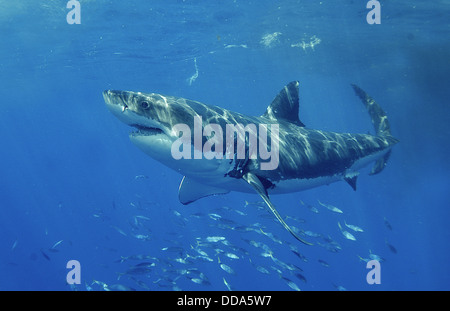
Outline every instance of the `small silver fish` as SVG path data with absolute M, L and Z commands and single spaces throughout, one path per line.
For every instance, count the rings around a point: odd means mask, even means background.
M 343 213 L 343 211 L 336 207 L 331 205 L 320 202 L 320 200 L 318 200 L 319 204 L 331 211 L 338 213 Z
M 136 291 L 135 289 L 121 284 L 112 284 L 114 285 L 110 285 L 109 288 L 110 291 Z
M 174 261 L 182 264 L 186 264 L 189 262 L 185 260 L 187 259 L 186 258 L 182 258 L 181 257 L 174 259 Z
M 207 257 L 209 256 L 206 252 L 198 248 L 195 248 L 191 246 L 191 248 L 195 250 L 199 255 Z
M 102 287 L 104 289 L 102 290 L 109 291 L 110 291 L 109 286 L 105 283 L 101 281 L 93 280 L 93 283 L 90 285 L 95 284 L 96 284 Z
M 290 288 L 296 291 L 301 291 L 301 289 L 293 282 L 287 278 L 283 277 L 281 277 L 287 284 Z
M 240 257 L 233 253 L 228 252 L 224 254 L 226 255 L 225 256 L 229 257 L 227 258 L 236 259 L 240 259 Z
M 257 266 L 256 269 L 258 271 L 264 274 L 269 274 L 270 272 L 265 268 L 261 266 Z
M 209 236 L 204 239 L 208 242 L 217 242 L 225 240 L 225 237 L 217 236 Z
M 151 219 L 145 216 L 140 215 L 136 215 L 135 218 L 138 218 L 144 220 L 151 220 Z
M 317 214 L 318 212 L 319 214 L 319 210 L 315 207 L 309 204 L 305 204 L 301 199 L 300 202 L 303 206 L 305 206 L 312 212 Z
M 387 228 L 392 231 L 392 227 L 390 223 L 389 222 L 385 216 L 384 218 L 384 223 Z
M 197 284 L 202 284 L 203 282 L 203 280 L 199 278 L 191 278 L 191 281 Z
M 124 231 L 119 228 L 115 226 L 110 226 L 113 228 L 119 233 L 124 236 L 128 236 L 127 235 Z
M 356 241 L 356 239 L 352 234 L 347 231 L 343 230 L 339 222 L 338 221 L 338 226 L 342 234 L 343 234 L 346 239 Z
M 350 229 L 356 232 L 364 232 L 364 230 L 359 227 L 355 225 L 351 225 L 347 224 L 345 220 L 344 221 L 345 226 L 346 226 Z
M 232 291 L 230 284 L 226 281 L 224 277 L 223 276 L 223 281 L 228 290 L 228 291 Z
M 321 259 L 318 259 L 318 261 L 322 266 L 326 267 L 330 267 L 330 265 L 325 261 Z
M 371 253 L 371 252 L 370 250 L 369 258 L 373 260 L 376 260 L 380 262 L 385 261 L 383 260 L 385 259 L 380 256 L 376 254 Z
M 239 210 L 235 210 L 235 212 L 242 216 L 246 216 L 247 214 Z
M 227 265 L 222 263 L 220 265 L 221 269 L 222 269 L 228 273 L 230 274 L 234 274 L 235 273 L 233 269 Z
M 218 214 L 212 213 L 208 214 L 209 217 L 214 220 L 218 220 L 218 219 L 222 218 L 222 216 Z
M 147 241 L 151 240 L 150 239 L 150 236 L 148 235 L 136 234 L 138 235 L 134 235 L 134 237 L 140 240 Z
M 397 254 L 397 250 L 394 246 L 387 242 L 387 239 L 385 242 L 386 245 L 392 253 Z
M 225 264 L 221 263 L 219 256 L 218 258 L 218 263 L 221 269 L 227 272 L 227 273 L 234 274 L 235 274 L 234 270 L 232 268 Z
M 64 241 L 62 240 L 61 240 L 57 242 L 50 248 L 53 249 L 54 249 Z

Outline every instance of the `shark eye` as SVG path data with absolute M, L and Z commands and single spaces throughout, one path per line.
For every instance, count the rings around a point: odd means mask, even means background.
M 149 104 L 147 101 L 143 101 L 140 103 L 140 107 L 143 109 L 148 109 L 150 105 Z

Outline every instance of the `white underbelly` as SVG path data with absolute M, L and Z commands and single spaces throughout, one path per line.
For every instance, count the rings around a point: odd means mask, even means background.
M 320 177 L 308 179 L 300 179 L 302 178 L 294 179 L 282 180 L 278 182 L 274 182 L 275 187 L 272 189 L 268 189 L 269 194 L 281 194 L 288 193 L 297 192 L 305 190 L 324 185 L 326 185 L 342 180 L 342 176 L 336 175 L 334 176 L 330 176 Z

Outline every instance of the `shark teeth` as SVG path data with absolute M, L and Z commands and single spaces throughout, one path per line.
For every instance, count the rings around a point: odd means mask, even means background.
M 136 131 L 134 131 L 130 134 L 137 135 L 145 135 L 149 136 L 152 135 L 163 134 L 163 132 L 161 129 L 157 128 L 147 127 L 139 125 L 131 125 L 136 128 Z

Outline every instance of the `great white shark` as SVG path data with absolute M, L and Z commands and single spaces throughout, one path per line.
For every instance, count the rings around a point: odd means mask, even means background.
M 130 140 L 148 155 L 184 176 L 179 187 L 179 199 L 182 204 L 188 204 L 206 196 L 227 193 L 231 191 L 258 193 L 281 224 L 297 239 L 303 243 L 310 244 L 299 237 L 284 221 L 270 200 L 269 195 L 296 192 L 342 180 L 347 182 L 355 191 L 359 170 L 371 163 L 375 163 L 370 174 L 377 174 L 383 170 L 390 155 L 391 148 L 399 141 L 391 135 L 389 123 L 385 112 L 372 98 L 356 85 L 352 85 L 355 92 L 367 108 L 377 135 L 327 132 L 308 128 L 299 120 L 299 81 L 293 81 L 283 88 L 261 116 L 248 116 L 222 108 L 183 98 L 152 93 L 110 90 L 103 91 L 103 96 L 108 109 L 121 121 L 137 129 L 130 134 Z M 235 156 L 209 159 L 182 158 L 174 159 L 172 145 L 180 139 L 180 131 L 173 129 L 179 124 L 185 124 L 193 133 L 195 118 L 200 119 L 203 130 L 209 124 L 217 124 L 223 128 L 227 125 L 241 125 L 248 130 L 247 125 L 268 125 L 268 135 L 272 135 L 272 126 L 278 125 L 278 166 L 274 169 L 261 169 L 261 163 L 268 162 L 260 157 L 249 157 L 248 151 L 243 159 Z M 191 152 L 202 152 L 196 146 L 192 137 Z M 201 147 L 208 137 L 203 134 Z M 245 141 L 248 145 L 248 136 Z

